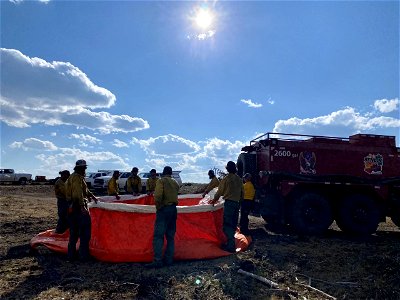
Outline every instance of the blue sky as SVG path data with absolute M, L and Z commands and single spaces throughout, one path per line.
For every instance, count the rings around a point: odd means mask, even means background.
M 143 171 L 170 165 L 176 170 L 181 170 L 182 181 L 207 182 L 207 169 L 215 167 L 222 169 L 228 160 L 236 160 L 241 148 L 257 135 L 270 131 L 347 137 L 355 132 L 394 135 L 400 145 L 399 88 L 399 1 L 260 1 L 210 2 L 12 1 L 1 1 L 1 166 L 53 178 L 63 169 L 72 169 L 77 159 L 87 159 L 90 171 L 101 169 L 130 170 L 134 165 Z

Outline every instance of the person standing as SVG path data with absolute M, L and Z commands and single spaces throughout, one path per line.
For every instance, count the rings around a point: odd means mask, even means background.
M 142 188 L 141 183 L 141 181 L 140 177 L 136 174 L 138 174 L 138 169 L 137 167 L 133 167 L 131 172 L 131 176 L 128 177 L 127 182 L 127 192 L 136 196 L 140 195 L 141 190 Z
M 245 234 L 245 235 L 249 234 L 248 223 L 249 225 L 249 219 L 248 217 L 251 210 L 253 209 L 254 205 L 255 189 L 253 184 L 251 181 L 252 177 L 250 173 L 246 173 L 243 177 L 244 182 L 243 187 L 244 193 L 243 198 L 241 202 L 240 215 L 240 223 L 239 221 L 241 233 Z
M 208 173 L 209 179 L 211 180 L 209 184 L 207 186 L 205 190 L 202 195 L 203 199 L 207 193 L 208 194 L 212 189 L 213 189 L 219 186 L 219 182 L 220 183 L 213 170 L 209 170 Z
M 118 181 L 117 181 L 120 175 L 119 170 L 118 172 L 117 170 L 113 172 L 113 175 L 111 179 L 109 180 L 108 185 L 108 195 L 111 196 L 115 196 L 118 201 L 120 199 L 119 192 Z
M 150 195 L 154 194 L 155 189 L 158 178 L 157 177 L 157 173 L 155 169 L 151 169 L 150 172 L 150 178 L 147 179 L 146 186 L 146 190 L 148 195 Z
M 85 171 L 87 168 L 86 160 L 81 159 L 76 162 L 73 174 L 68 179 L 66 183 L 66 198 L 71 204 L 72 210 L 69 215 L 70 223 L 70 234 L 68 246 L 68 259 L 71 261 L 75 260 L 76 254 L 76 244 L 80 238 L 79 255 L 80 260 L 85 261 L 89 260 L 89 243 L 91 236 L 91 220 L 88 208 L 88 203 L 93 199 L 96 204 L 98 200 L 88 189 L 85 180 Z
M 228 171 L 228 175 L 224 177 L 221 181 L 219 185 L 218 190 L 214 197 L 213 201 L 210 203 L 215 204 L 219 199 L 222 196 L 225 201 L 224 204 L 223 227 L 223 231 L 227 238 L 227 244 L 222 246 L 222 249 L 228 252 L 236 253 L 235 240 L 234 236 L 235 234 L 238 221 L 240 201 L 243 195 L 243 186 L 241 178 L 236 174 L 237 170 L 236 165 L 233 161 L 229 161 L 226 166 L 226 170 Z
M 68 170 L 64 170 L 59 172 L 60 177 L 55 183 L 54 188 L 57 201 L 58 220 L 57 225 L 55 232 L 61 234 L 65 232 L 68 228 L 68 212 L 69 204 L 66 198 L 66 185 L 65 183 L 70 176 L 70 172 Z
M 167 243 L 164 256 L 164 261 L 167 266 L 172 265 L 174 252 L 174 239 L 176 230 L 177 210 L 179 186 L 175 180 L 171 178 L 172 174 L 172 167 L 166 166 L 163 171 L 162 178 L 157 181 L 154 195 L 156 208 L 156 218 L 154 227 L 153 244 L 153 249 L 154 253 L 153 262 L 145 266 L 152 268 L 159 268 L 164 265 L 162 255 L 164 240 L 164 236 L 165 236 Z

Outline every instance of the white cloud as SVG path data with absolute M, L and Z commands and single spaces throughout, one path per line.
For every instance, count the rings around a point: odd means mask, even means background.
M 184 181 L 201 182 L 205 182 L 208 180 L 207 173 L 207 169 L 216 167 L 224 170 L 224 167 L 229 160 L 236 161 L 237 157 L 245 143 L 238 141 L 232 142 L 228 140 L 223 140 L 215 137 L 204 141 L 195 142 L 172 134 L 168 134 L 163 136 L 141 140 L 133 138 L 131 143 L 139 145 L 147 154 L 146 163 L 143 169 L 155 168 L 160 171 L 165 165 L 169 165 L 175 170 L 185 170 L 182 174 Z
M 195 155 L 184 155 L 179 162 L 175 163 L 177 168 L 184 171 L 185 180 L 193 182 L 207 182 L 208 178 L 207 173 L 208 169 L 213 169 L 214 167 L 225 171 L 225 165 L 229 160 L 236 161 L 242 147 L 248 142 L 224 140 L 214 137 L 197 143 L 202 146 L 201 150 Z
M 214 36 L 216 32 L 215 30 L 211 30 L 204 33 L 201 33 L 197 35 L 197 39 L 200 40 L 204 40 L 208 38 L 210 38 Z
M 133 132 L 149 128 L 149 123 L 141 118 L 124 115 L 113 115 L 105 111 L 94 112 L 90 109 L 109 108 L 115 104 L 116 98 L 110 91 L 94 84 L 81 70 L 70 63 L 57 61 L 49 62 L 36 57 L 31 58 L 23 54 L 18 50 L 1 48 L 1 83 L 2 91 L 0 101 L 2 108 L 1 120 L 10 126 L 22 128 L 29 127 L 33 124 L 44 124 L 52 126 L 61 125 L 71 125 L 80 128 L 88 128 L 105 134 L 115 132 Z
M 171 134 L 160 136 L 154 138 L 152 137 L 146 140 L 140 140 L 136 138 L 132 138 L 131 144 L 138 144 L 147 154 L 152 155 L 164 156 L 167 157 L 178 156 L 186 154 L 194 153 L 200 150 L 200 147 L 194 142 L 178 136 Z
M 248 105 L 248 107 L 255 108 L 261 108 L 263 105 L 260 103 L 255 103 L 250 99 L 242 99 L 240 100 L 243 104 L 244 103 Z
M 82 142 L 88 142 L 92 144 L 101 144 L 102 142 L 103 141 L 95 137 L 85 134 L 70 134 L 69 138 L 76 139 Z
M 52 142 L 48 141 L 43 141 L 36 138 L 28 138 L 23 141 L 24 142 L 19 142 L 15 141 L 9 145 L 11 148 L 18 149 L 22 149 L 26 151 L 32 150 L 47 151 L 54 151 L 58 149 Z
M 233 160 L 232 156 L 237 156 L 243 146 L 243 142 L 239 141 L 234 141 L 234 142 L 227 140 L 223 140 L 214 137 L 204 142 L 204 146 L 203 148 L 205 157 L 211 157 L 217 161 L 225 161 L 224 164 L 228 160 Z
M 9 2 L 16 4 L 18 4 L 24 2 L 24 0 L 9 0 Z M 50 2 L 50 0 L 39 0 L 37 1 L 45 4 L 46 4 Z
M 113 147 L 114 146 L 118 148 L 122 148 L 126 147 L 126 148 L 130 146 L 126 143 L 118 139 L 114 139 Z
M 295 117 L 285 120 L 280 120 L 275 123 L 274 132 L 317 134 L 338 136 L 340 133 L 345 134 L 352 134 L 357 132 L 378 130 L 394 128 L 400 128 L 400 120 L 394 118 L 381 116 L 375 117 L 368 113 L 363 115 L 350 106 L 327 115 L 311 118 L 305 118 L 303 119 Z
M 57 137 L 57 133 L 55 132 L 51 132 L 50 135 L 51 136 L 55 137 L 56 135 Z
M 85 159 L 88 165 L 88 170 L 107 169 L 114 170 L 112 169 L 124 170 L 128 170 L 130 166 L 125 161 L 122 157 L 113 153 L 108 151 L 92 152 L 82 150 L 74 148 L 59 148 L 59 153 L 49 155 L 43 154 L 36 155 L 36 157 L 41 163 L 41 167 L 37 170 L 45 174 L 47 171 L 47 174 L 52 173 L 56 174 L 61 170 L 66 169 L 72 171 L 75 165 L 75 162 L 79 159 Z
M 374 108 L 380 112 L 383 113 L 388 113 L 393 111 L 398 110 L 399 104 L 399 99 L 397 98 L 393 99 L 391 99 L 389 100 L 385 99 L 377 100 L 374 102 Z
M 271 105 L 272 105 L 276 102 L 275 101 L 271 99 L 273 98 L 269 96 L 267 100 L 267 103 Z
M 197 34 L 192 34 L 187 36 L 187 39 L 192 40 L 197 40 L 201 41 L 206 40 L 213 37 L 216 33 L 216 30 L 208 30 L 208 31 Z

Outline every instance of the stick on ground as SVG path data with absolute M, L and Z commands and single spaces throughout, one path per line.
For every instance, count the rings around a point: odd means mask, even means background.
M 260 281 L 269 285 L 274 288 L 279 288 L 279 285 L 276 283 L 264 277 L 248 272 L 245 271 L 241 269 L 239 269 L 238 272 L 239 273 L 256 279 Z

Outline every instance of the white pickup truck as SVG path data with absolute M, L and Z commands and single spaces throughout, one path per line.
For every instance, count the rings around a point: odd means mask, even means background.
M 91 186 L 98 192 L 106 191 L 107 189 L 109 180 L 113 177 L 112 176 L 111 174 L 107 176 L 101 176 L 94 179 L 94 184 Z M 128 178 L 131 174 L 132 173 L 128 171 L 126 172 L 122 172 L 118 180 L 118 184 L 120 192 L 126 192 L 125 187 L 126 189 L 126 183 Z M 146 187 L 147 179 L 151 177 L 149 172 L 143 172 L 138 174 L 138 175 L 141 179 L 142 188 L 141 192 L 144 193 L 146 192 Z M 173 171 L 173 173 L 171 177 L 176 180 L 180 187 L 182 184 L 182 180 L 180 176 L 180 171 Z M 156 177 L 160 178 L 161 176 L 158 172 Z
M 94 183 L 95 179 L 100 177 L 105 176 L 112 174 L 112 171 L 102 170 L 104 171 L 92 172 L 88 173 L 86 177 L 85 176 L 85 180 L 89 189 L 93 188 L 94 187 Z
M 32 174 L 19 173 L 15 173 L 13 169 L 0 169 L 0 183 L 6 183 L 19 184 L 23 185 L 31 181 L 32 177 Z

